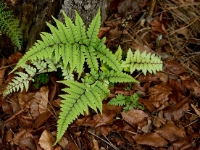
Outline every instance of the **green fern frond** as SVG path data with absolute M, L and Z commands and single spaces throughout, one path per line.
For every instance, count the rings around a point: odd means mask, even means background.
M 51 59 L 54 55 L 56 63 L 63 62 L 63 69 L 70 65 L 70 71 L 77 71 L 79 75 L 83 72 L 83 66 L 85 61 L 91 70 L 98 70 L 98 63 L 97 59 L 100 59 L 111 67 L 115 70 L 120 70 L 121 68 L 119 63 L 109 50 L 104 46 L 105 39 L 100 40 L 97 36 L 100 26 L 100 12 L 99 10 L 86 32 L 84 23 L 76 11 L 75 25 L 72 20 L 63 13 L 65 20 L 65 25 L 61 22 L 54 18 L 53 18 L 56 23 L 57 27 L 55 27 L 47 22 L 47 26 L 51 29 L 51 33 L 41 33 L 42 40 L 38 40 L 35 44 L 24 56 L 17 64 L 15 68 L 11 71 L 13 72 L 24 64 L 28 61 L 33 62 L 39 60 Z
M 139 104 L 138 102 L 139 98 L 139 95 L 136 93 L 134 93 L 134 94 L 130 96 L 126 96 L 121 94 L 119 94 L 114 98 L 111 99 L 108 103 L 108 104 L 118 106 L 124 106 L 123 110 L 126 111 L 131 110 L 135 108 L 138 108 L 144 110 L 144 106 Z
M 70 87 L 62 90 L 66 92 L 69 94 L 61 95 L 62 99 L 63 98 L 61 106 L 61 111 L 59 115 L 58 126 L 57 138 L 55 143 L 56 143 L 60 140 L 69 124 L 71 124 L 80 114 L 84 114 L 84 112 L 88 113 L 88 107 L 90 107 L 96 111 L 97 113 L 97 108 L 101 113 L 102 109 L 102 102 L 103 98 L 107 97 L 109 93 L 109 90 L 105 88 L 105 86 L 98 81 L 94 84 L 92 85 L 81 83 L 79 83 L 75 81 L 66 80 L 61 82 Z M 107 92 L 106 96 L 103 95 Z
M 121 68 L 128 68 L 130 72 L 131 73 L 132 73 L 136 70 L 140 71 L 141 70 L 146 76 L 147 71 L 151 73 L 156 73 L 157 71 L 161 71 L 162 69 L 163 64 L 161 59 L 157 56 L 154 54 L 146 53 L 146 51 L 145 51 L 142 53 L 138 50 L 134 53 L 129 49 L 127 53 L 127 57 L 125 61 L 124 60 L 121 66 L 123 67 Z
M 53 60 L 49 60 L 45 61 L 44 60 L 38 61 L 33 62 L 33 64 L 32 66 L 27 64 L 22 65 L 21 67 L 25 69 L 23 70 L 26 72 L 18 72 L 14 73 L 17 74 L 7 86 L 5 92 L 4 90 L 3 97 L 4 97 L 11 93 L 19 91 L 21 91 L 25 88 L 27 92 L 28 90 L 30 81 L 34 81 L 34 76 L 41 73 L 48 72 L 56 71 L 57 69 L 57 65 Z
M 22 32 L 20 27 L 19 29 L 19 23 L 18 21 L 14 19 L 14 17 L 12 13 L 7 6 L 5 2 L 0 2 L 0 31 L 4 34 L 5 34 L 11 39 L 12 43 L 18 47 L 20 49 L 21 49 L 22 41 Z

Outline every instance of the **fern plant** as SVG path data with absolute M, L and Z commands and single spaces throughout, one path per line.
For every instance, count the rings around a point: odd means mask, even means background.
M 14 45 L 15 45 L 20 49 L 21 49 L 22 41 L 22 32 L 20 27 L 19 29 L 19 24 L 17 20 L 15 20 L 13 15 L 12 14 L 12 13 L 7 6 L 5 2 L 0 2 L 0 30 L 2 34 L 6 34 L 11 40 Z
M 139 96 L 137 93 L 134 93 L 134 94 L 130 96 L 126 96 L 121 94 L 119 94 L 114 98 L 109 101 L 108 104 L 118 106 L 124 106 L 123 111 L 126 111 L 131 110 L 135 108 L 138 108 L 144 110 L 144 106 L 139 104 L 138 102 Z
M 90 107 L 96 111 L 102 112 L 102 100 L 106 98 L 109 94 L 108 85 L 109 83 L 124 82 L 137 82 L 135 79 L 123 72 L 119 62 L 114 54 L 109 51 L 104 44 L 105 39 L 100 40 L 97 36 L 100 26 L 100 12 L 98 9 L 98 12 L 87 30 L 79 14 L 75 11 L 76 14 L 75 23 L 63 13 L 65 20 L 65 24 L 54 18 L 57 28 L 47 22 L 47 24 L 51 31 L 51 33 L 42 32 L 41 35 L 42 40 L 38 40 L 32 48 L 25 54 L 12 71 L 13 72 L 20 68 L 24 68 L 24 72 L 16 72 L 16 76 L 14 78 L 8 85 L 2 96 L 4 97 L 11 93 L 24 89 L 28 90 L 29 84 L 30 81 L 34 81 L 34 76 L 42 73 L 55 71 L 59 68 L 61 69 L 65 80 L 59 82 L 67 85 L 68 88 L 61 89 L 66 93 L 60 96 L 63 98 L 60 111 L 57 128 L 58 129 L 56 143 L 60 140 L 70 123 L 74 120 L 81 114 L 88 111 L 88 107 Z M 99 71 L 99 60 L 108 65 L 112 70 L 105 72 Z M 88 66 L 90 71 L 84 75 L 81 75 L 84 70 L 84 66 L 85 62 Z M 73 72 L 77 72 L 79 76 L 78 77 L 82 82 L 74 81 Z

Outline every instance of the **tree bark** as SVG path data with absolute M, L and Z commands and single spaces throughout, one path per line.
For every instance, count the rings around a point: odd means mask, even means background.
M 39 34 L 44 31 L 48 31 L 48 29 L 46 25 L 46 21 L 52 23 L 52 17 L 50 16 L 58 16 L 58 17 L 61 21 L 63 16 L 60 11 L 62 7 L 62 9 L 70 18 L 74 19 L 75 14 L 73 10 L 77 10 L 81 17 L 82 17 L 85 24 L 87 26 L 89 25 L 93 18 L 96 14 L 99 7 L 101 9 L 101 13 L 102 23 L 107 17 L 107 11 L 108 5 L 110 0 L 6 0 L 6 1 L 11 10 L 12 9 L 15 16 L 19 21 L 21 27 L 23 31 L 23 43 L 22 47 L 21 52 L 25 52 L 29 50 L 30 47 L 34 44 L 36 40 L 40 39 L 40 38 Z M 4 56 L 9 56 L 16 51 L 13 46 L 9 40 L 5 35 L 1 35 L 0 38 L 0 47 L 1 51 Z M 62 4 L 63 1 L 63 6 Z
M 98 9 L 100 8 L 101 12 L 101 19 L 102 25 L 103 23 L 107 17 L 108 11 L 109 1 L 111 0 L 65 0 L 63 5 L 62 8 L 62 9 L 67 15 L 68 16 L 73 19 L 75 18 L 75 15 L 74 10 L 76 10 L 82 18 L 86 26 L 88 26 L 92 20 L 93 18 L 96 14 Z M 60 13 L 58 18 L 61 20 L 63 20 L 63 16 L 62 13 Z

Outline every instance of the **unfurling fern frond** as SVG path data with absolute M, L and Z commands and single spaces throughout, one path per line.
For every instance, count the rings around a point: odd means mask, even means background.
M 0 2 L 0 31 L 4 34 L 5 34 L 11 39 L 12 43 L 18 47 L 20 49 L 21 49 L 22 41 L 22 32 L 20 28 L 19 29 L 19 24 L 17 20 L 14 19 L 14 17 L 11 12 L 7 6 L 5 2 Z
M 147 71 L 151 73 L 156 73 L 157 71 L 161 71 L 162 69 L 163 64 L 161 59 L 157 56 L 154 54 L 146 53 L 146 51 L 145 51 L 142 53 L 141 54 L 139 50 L 136 50 L 134 54 L 131 50 L 130 48 L 127 53 L 127 57 L 125 61 L 124 60 L 121 66 L 123 67 L 121 68 L 127 69 L 132 73 L 136 70 L 140 71 L 141 70 L 146 76 Z

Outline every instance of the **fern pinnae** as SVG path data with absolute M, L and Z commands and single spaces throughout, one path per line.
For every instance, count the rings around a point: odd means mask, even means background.
M 20 50 L 22 45 L 22 40 L 23 36 L 22 35 L 22 31 L 20 27 L 19 29 L 19 23 L 18 21 L 14 19 L 14 16 L 9 9 L 5 2 L 0 2 L 0 31 L 4 34 L 5 34 L 11 39 L 12 43 L 18 47 Z
M 63 12 L 63 16 L 64 14 L 66 28 L 68 32 L 67 36 L 69 41 L 69 43 L 73 44 L 74 43 L 78 41 L 78 39 L 76 39 L 77 35 L 76 32 L 76 28 L 74 24 L 70 18 Z
M 96 15 L 89 26 L 87 33 L 88 39 L 89 39 L 87 45 L 89 46 L 96 47 L 96 42 L 98 41 L 96 41 L 100 26 L 101 21 L 100 18 L 100 9 L 98 9 L 98 11 Z
M 75 13 L 76 17 L 75 22 L 77 34 L 79 37 L 78 39 L 80 40 L 78 41 L 80 44 L 84 44 L 87 39 L 86 34 L 85 24 L 84 23 L 82 19 L 78 13 L 76 10 Z

